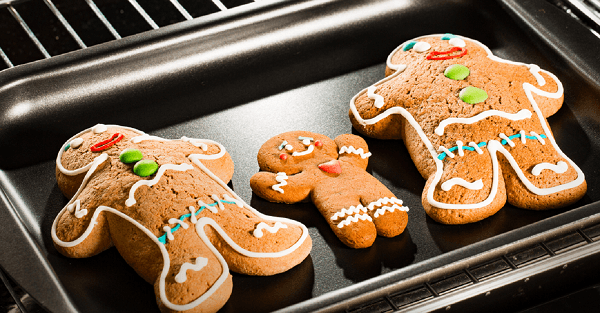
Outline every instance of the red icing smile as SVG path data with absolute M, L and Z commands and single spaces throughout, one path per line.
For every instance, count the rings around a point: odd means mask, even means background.
M 104 150 L 110 147 L 122 139 L 125 136 L 119 133 L 115 133 L 108 139 L 97 143 L 90 147 L 91 152 L 96 152 Z
M 467 54 L 467 50 L 465 47 L 465 49 L 458 47 L 453 47 L 453 48 L 447 51 L 432 51 L 427 57 L 427 59 L 432 60 L 445 60 L 454 58 L 458 58 L 463 56 Z

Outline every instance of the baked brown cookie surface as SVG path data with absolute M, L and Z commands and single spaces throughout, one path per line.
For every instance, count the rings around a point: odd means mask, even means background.
M 176 141 L 148 135 L 138 130 L 120 126 L 99 124 L 76 135 L 66 142 L 57 156 L 57 182 L 64 194 L 72 198 L 55 219 L 52 228 L 52 237 L 57 250 L 67 257 L 81 258 L 95 255 L 114 245 L 125 260 L 139 275 L 154 286 L 158 305 L 162 311 L 216 312 L 225 304 L 231 293 L 233 284 L 229 270 L 247 275 L 271 275 L 283 272 L 302 262 L 309 254 L 312 243 L 305 226 L 292 220 L 264 215 L 252 208 L 236 195 L 227 185 L 233 174 L 234 164 L 222 144 L 209 140 L 183 137 Z
M 366 142 L 359 136 L 347 134 L 338 136 L 333 140 L 323 135 L 305 131 L 292 131 L 275 136 L 264 143 L 258 153 L 258 161 L 261 171 L 252 176 L 250 184 L 254 193 L 271 202 L 294 203 L 311 200 L 325 218 L 336 236 L 346 245 L 353 248 L 363 248 L 371 246 L 378 235 L 389 237 L 397 236 L 404 231 L 408 221 L 407 208 L 389 189 L 365 170 L 370 156 Z
M 553 74 L 541 69 L 536 65 L 509 61 L 497 57 L 484 45 L 474 40 L 450 34 L 420 37 L 403 43 L 390 54 L 387 60 L 386 78 L 363 90 L 350 101 L 349 115 L 354 128 L 368 136 L 384 139 L 402 139 L 414 163 L 427 182 L 422 195 L 422 203 L 428 215 L 438 222 L 449 224 L 460 224 L 478 221 L 494 214 L 508 202 L 517 207 L 535 210 L 563 207 L 577 201 L 585 194 L 587 187 L 583 172 L 558 147 L 546 119 L 561 107 L 563 100 L 563 85 Z

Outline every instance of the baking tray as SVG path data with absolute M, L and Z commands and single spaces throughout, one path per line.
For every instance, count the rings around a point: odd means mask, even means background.
M 14 280 L 51 312 L 157 312 L 153 288 L 136 275 L 113 248 L 89 259 L 67 259 L 55 251 L 50 236 L 51 221 L 68 201 L 61 193 L 54 178 L 54 159 L 61 144 L 74 134 L 97 123 L 126 125 L 166 138 L 192 137 L 209 138 L 225 144 L 237 167 L 231 185 L 242 198 L 263 213 L 296 219 L 308 226 L 314 246 L 309 258 L 286 273 L 266 278 L 233 274 L 234 292 L 222 312 L 243 312 L 341 310 L 379 295 L 384 288 L 413 280 L 425 273 L 482 257 L 490 252 L 505 253 L 533 240 L 543 240 L 567 227 L 581 227 L 600 222 L 600 115 L 597 104 L 600 97 L 600 41 L 591 32 L 545 1 L 405 1 L 389 0 L 371 1 L 315 0 L 260 2 L 0 72 L 0 219 L 4 225 L 0 229 L 0 266 Z M 285 205 L 268 203 L 252 194 L 248 179 L 257 172 L 256 153 L 263 142 L 274 135 L 291 130 L 307 130 L 332 136 L 353 132 L 348 117 L 348 102 L 355 94 L 383 77 L 386 57 L 398 44 L 419 35 L 448 32 L 463 35 L 483 42 L 499 57 L 537 65 L 558 75 L 566 89 L 563 109 L 548 119 L 560 148 L 585 172 L 589 191 L 577 204 L 558 210 L 536 212 L 507 207 L 482 222 L 459 226 L 440 225 L 425 215 L 420 200 L 425 181 L 418 173 L 402 143 L 365 138 L 373 154 L 368 169 L 410 207 L 407 231 L 395 238 L 378 238 L 370 249 L 351 250 L 338 241 L 312 204 Z

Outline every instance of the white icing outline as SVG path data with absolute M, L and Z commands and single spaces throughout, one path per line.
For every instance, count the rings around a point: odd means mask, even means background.
M 271 233 L 273 234 L 277 233 L 278 230 L 282 228 L 287 228 L 287 225 L 280 222 L 276 222 L 273 226 L 269 226 L 269 225 L 263 222 L 260 222 L 256 227 L 254 231 L 253 230 L 253 234 L 256 238 L 260 238 L 264 235 L 262 230 L 266 230 Z
M 540 175 L 542 171 L 543 170 L 547 169 L 555 172 L 556 173 L 561 174 L 567 171 L 568 169 L 568 165 L 564 161 L 560 161 L 556 163 L 558 164 L 553 164 L 544 162 L 536 165 L 532 168 L 531 173 L 536 176 Z
M 278 183 L 279 181 L 279 183 L 272 186 L 272 189 L 277 191 L 283 194 L 285 192 L 284 191 L 281 187 L 288 185 L 286 180 L 289 178 L 285 172 L 278 172 L 275 178 Z
M 135 199 L 135 191 L 142 185 L 150 187 L 155 184 L 159 182 L 160 179 L 164 174 L 166 170 L 186 171 L 194 168 L 193 166 L 187 163 L 183 163 L 178 165 L 171 164 L 167 164 L 161 165 L 157 172 L 155 177 L 150 180 L 140 180 L 135 183 L 131 188 L 129 192 L 129 198 L 125 202 L 125 206 L 130 207 L 138 202 Z
M 167 308 L 178 311 L 184 311 L 196 307 L 213 294 L 223 283 L 229 275 L 229 268 L 224 258 L 212 244 L 203 230 L 205 225 L 211 225 L 231 247 L 239 253 L 248 257 L 265 258 L 275 258 L 287 255 L 298 249 L 308 237 L 308 229 L 301 223 L 290 219 L 265 215 L 250 206 L 240 198 L 217 176 L 199 161 L 211 156 L 199 154 L 194 154 L 187 156 L 191 161 L 229 193 L 247 209 L 260 218 L 268 221 L 283 222 L 300 227 L 302 231 L 302 235 L 295 244 L 282 251 L 265 253 L 248 251 L 242 248 L 231 239 L 213 219 L 206 217 L 199 219 L 196 224 L 196 232 L 219 261 L 223 270 L 221 275 L 213 285 L 201 296 L 188 304 L 180 305 L 171 303 L 166 297 L 165 280 L 170 268 L 170 260 L 168 252 L 165 247 L 152 232 L 136 220 L 116 209 L 106 206 L 100 206 L 96 208 L 86 229 L 80 237 L 70 242 L 66 242 L 59 239 L 56 233 L 56 228 L 59 220 L 67 211 L 67 206 L 73 202 L 81 192 L 99 165 L 106 161 L 109 157 L 105 152 L 91 162 L 79 188 L 73 197 L 57 215 L 52 224 L 51 237 L 56 245 L 67 248 L 76 246 L 84 241 L 91 233 L 101 212 L 106 211 L 122 218 L 134 225 L 148 236 L 158 247 L 163 258 L 163 268 L 159 277 L 159 294 L 162 302 Z M 60 151 L 64 150 L 64 144 Z M 137 132 L 139 130 L 131 129 Z M 123 128 L 127 127 L 115 126 Z
M 67 206 L 67 210 L 71 213 L 75 215 L 75 217 L 79 219 L 87 215 L 88 214 L 88 210 L 86 209 L 81 210 L 80 205 L 80 201 L 79 199 L 72 203 Z
M 477 180 L 473 182 L 469 182 L 460 177 L 456 177 L 448 180 L 443 183 L 442 182 L 441 188 L 442 190 L 447 191 L 451 190 L 451 189 L 454 185 L 458 185 L 472 190 L 478 190 L 482 189 L 484 185 L 483 184 L 482 179 Z
M 445 127 L 451 124 L 457 123 L 464 124 L 472 124 L 477 122 L 483 119 L 493 116 L 498 116 L 515 121 L 524 119 L 531 118 L 532 112 L 526 109 L 523 109 L 516 113 L 509 113 L 497 110 L 491 110 L 485 111 L 476 115 L 472 117 L 466 118 L 448 118 L 439 123 L 438 127 L 435 129 L 435 133 L 440 136 L 443 135 Z
M 433 197 L 435 187 L 439 184 L 443 171 L 443 162 L 437 158 L 438 155 L 430 141 L 412 115 L 403 107 L 391 107 L 375 117 L 366 120 L 361 117 L 356 108 L 355 103 L 357 98 L 367 92 L 366 88 L 355 95 L 350 101 L 350 109 L 357 122 L 362 125 L 374 124 L 393 114 L 401 114 L 415 130 L 430 153 L 436 165 L 436 171 L 432 182 L 427 192 L 427 200 L 432 206 L 443 209 L 477 209 L 490 204 L 495 196 L 498 188 L 498 169 L 496 152 L 499 151 L 507 156 L 511 154 L 503 148 L 501 143 L 495 140 L 490 140 L 487 145 L 488 151 L 491 155 L 493 171 L 492 188 L 488 198 L 481 202 L 470 204 L 449 204 L 436 201 Z M 540 195 L 547 195 L 576 187 L 582 184 L 585 178 L 583 172 L 571 159 L 566 156 L 558 146 L 546 122 L 542 113 L 533 97 L 533 93 L 550 98 L 560 98 L 563 94 L 563 85 L 553 73 L 540 69 L 537 65 L 505 60 L 493 55 L 490 49 L 478 41 L 461 36 L 461 38 L 470 40 L 484 49 L 487 53 L 488 58 L 498 62 L 522 66 L 526 66 L 536 79 L 539 85 L 544 86 L 539 82 L 545 81 L 539 72 L 542 71 L 557 83 L 557 91 L 552 93 L 541 90 L 529 83 L 523 83 L 523 89 L 540 122 L 541 126 L 546 134 L 547 138 L 553 146 L 556 152 L 574 168 L 577 174 L 577 178 L 571 182 L 548 188 L 537 188 L 526 178 L 512 156 L 507 158 L 527 188 L 533 193 Z M 392 56 L 402 47 L 402 43 L 389 54 L 386 63 L 387 67 L 397 71 L 381 80 L 372 85 L 379 85 L 393 79 L 405 70 L 408 65 L 391 63 Z M 438 36 L 434 34 L 420 37 L 413 40 Z M 542 138 L 532 132 L 532 134 L 538 138 L 542 144 L 546 144 Z
M 363 159 L 370 157 L 372 155 L 371 152 L 364 152 L 363 148 L 356 149 L 351 145 L 349 146 L 342 146 L 339 151 L 339 154 L 348 153 L 356 154 L 361 156 L 362 160 Z

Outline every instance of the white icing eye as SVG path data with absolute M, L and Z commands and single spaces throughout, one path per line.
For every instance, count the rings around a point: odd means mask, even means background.
M 76 138 L 70 142 L 70 147 L 76 149 L 80 147 L 83 142 L 83 139 L 81 138 Z
M 453 46 L 460 47 L 462 47 L 461 48 L 466 46 L 466 43 L 460 38 L 456 37 L 449 39 L 449 44 Z
M 302 142 L 305 146 L 307 146 L 311 144 L 311 141 L 308 139 L 303 139 Z
M 286 150 L 291 151 L 293 150 L 293 146 L 289 144 L 288 143 L 285 147 Z
M 98 124 L 92 128 L 93 133 L 95 134 L 99 134 L 104 132 L 107 131 L 107 126 L 103 124 Z
M 413 47 L 412 49 L 417 52 L 424 52 L 430 49 L 431 47 L 431 45 L 429 43 L 425 42 L 417 42 Z

